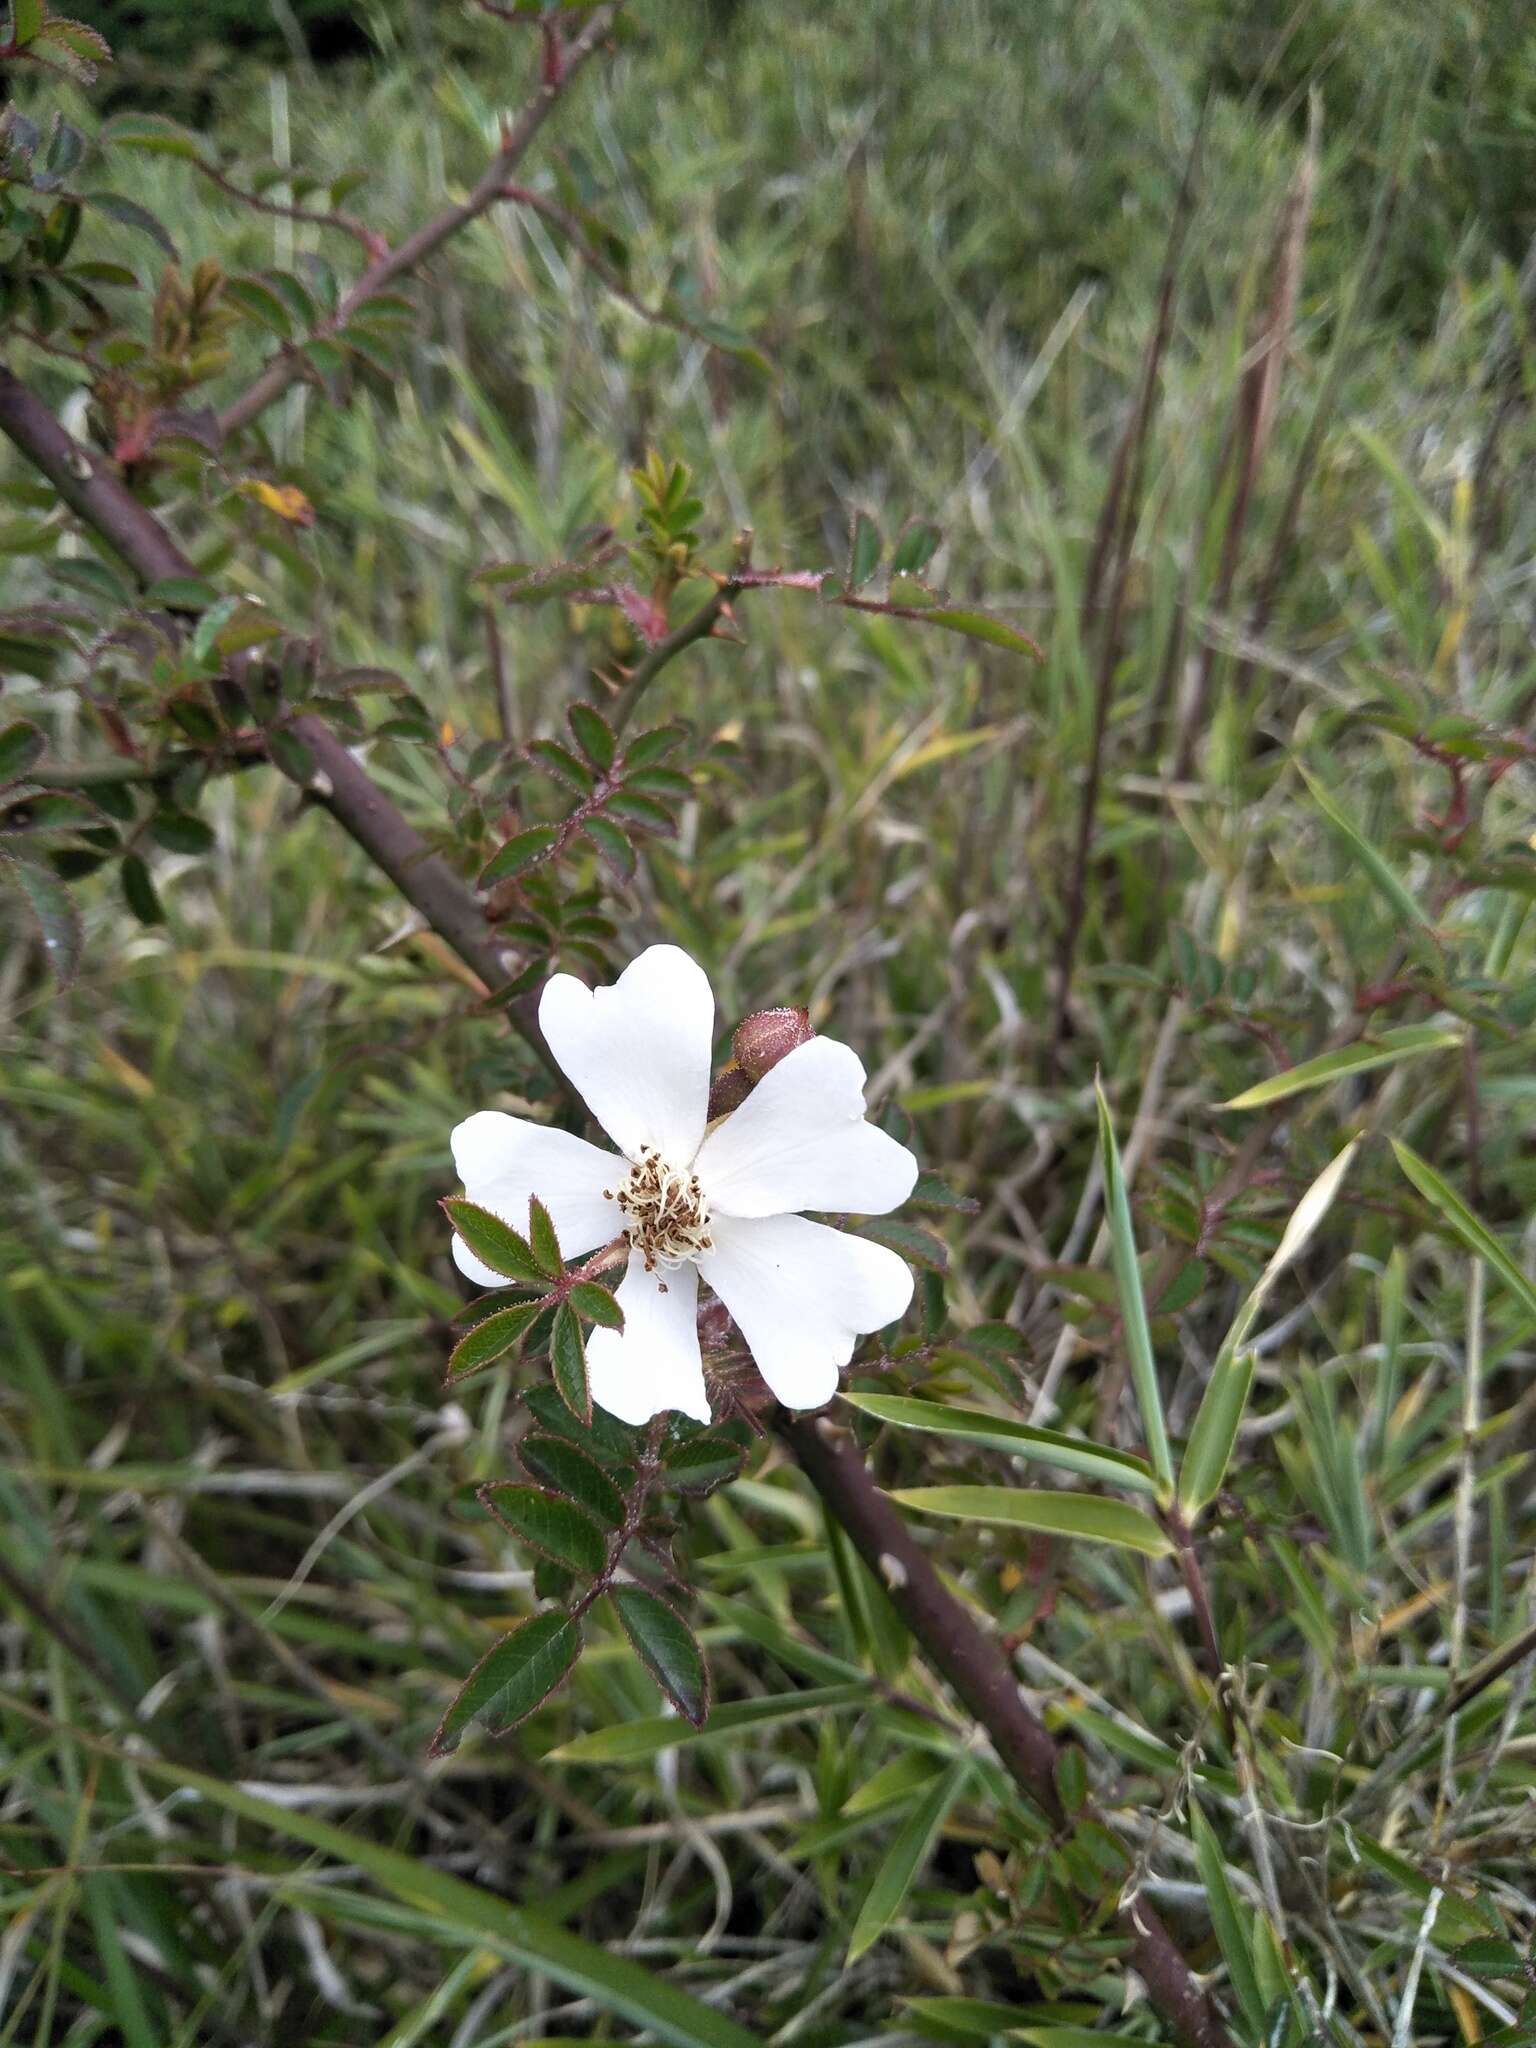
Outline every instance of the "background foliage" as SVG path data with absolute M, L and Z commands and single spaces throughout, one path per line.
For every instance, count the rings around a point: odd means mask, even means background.
M 462 1297 L 445 1250 L 446 1131 L 469 1107 L 548 1105 L 548 1084 L 447 950 L 289 782 L 261 767 L 50 812 L 110 750 L 112 692 L 137 717 L 197 676 L 146 670 L 111 634 L 126 592 L 16 454 L 0 455 L 3 715 L 47 734 L 46 764 L 5 802 L 3 1345 L 0 2042 L 493 2042 L 633 2030 L 710 2039 L 682 1988 L 769 2041 L 1158 2038 L 1070 1859 L 1159 1903 L 1244 2041 L 1529 2039 L 1531 1980 L 1531 984 L 1529 264 L 1536 42 L 1522 8 L 1096 6 L 1002 4 L 640 7 L 521 175 L 583 233 L 526 204 L 490 212 L 340 353 L 208 462 L 198 427 L 362 260 L 354 236 L 242 206 L 141 125 L 145 113 L 198 133 L 229 182 L 353 215 L 391 242 L 475 180 L 537 38 L 494 20 L 375 9 L 351 60 L 298 0 L 245 49 L 215 10 L 189 53 L 156 8 L 91 10 L 123 58 L 91 88 L 16 75 L 22 110 L 110 128 L 86 183 L 145 209 L 178 258 L 122 209 L 87 208 L 68 259 L 134 268 L 120 381 L 88 397 L 45 307 L 12 305 L 7 358 L 169 514 L 203 577 L 313 636 L 297 694 L 382 671 L 395 695 L 366 699 L 373 773 L 473 873 L 509 834 L 562 814 L 548 781 L 512 780 L 508 743 L 568 737 L 565 706 L 645 651 L 634 617 L 580 596 L 509 608 L 486 563 L 549 564 L 637 534 L 649 450 L 692 474 L 698 554 L 722 570 L 745 526 L 761 563 L 844 571 L 852 517 L 942 529 L 934 581 L 1036 638 L 1046 658 L 781 591 L 744 595 L 741 644 L 695 647 L 654 682 L 643 722 L 685 724 L 687 788 L 624 880 L 585 838 L 531 921 L 578 972 L 672 936 L 709 967 L 725 1014 L 797 1002 L 865 1055 L 874 1094 L 972 1210 L 922 1215 L 946 1250 L 898 1342 L 853 1379 L 862 1396 L 987 1410 L 989 1441 L 861 1418 L 881 1486 L 1007 1488 L 1000 1525 L 913 1517 L 1069 1749 L 1062 1800 L 1113 1815 L 1045 1856 L 1040 1829 L 778 1442 L 753 1439 L 740 1477 L 675 1511 L 670 1540 L 714 1678 L 704 1732 L 669 1717 L 622 1629 L 600 1616 L 570 1684 L 509 1737 L 422 1761 L 464 1671 L 549 1588 L 476 1490 L 518 1480 L 531 1364 L 440 1391 Z M 1020 1422 L 1147 1452 L 1135 1343 L 1138 1269 L 1169 1436 L 1181 1460 L 1205 1389 L 1241 1369 L 1222 1342 L 1304 1193 L 1358 1135 L 1343 1188 L 1254 1318 L 1248 1402 L 1189 1576 L 1175 1556 L 1046 1533 L 1029 1489 L 1092 1487 L 998 1447 Z M 1201 137 L 1156 412 L 1127 443 L 1195 132 Z M 82 920 L 79 973 L 60 993 L 27 914 L 62 871 Z M 1119 448 L 1142 447 L 1133 527 L 1096 548 Z M 134 440 L 145 394 L 184 413 L 185 440 Z M 1098 1076 L 1129 1184 L 1120 1234 L 1099 1119 Z M 158 710 L 157 749 L 205 741 Z

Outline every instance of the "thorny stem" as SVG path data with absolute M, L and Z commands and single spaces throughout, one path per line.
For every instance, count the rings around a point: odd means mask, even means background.
M 384 238 L 354 216 L 343 212 L 318 210 L 276 201 L 243 188 L 212 164 L 199 157 L 193 157 L 194 168 L 218 189 L 237 202 L 265 215 L 285 218 L 301 223 L 337 229 L 359 240 L 370 259 L 380 260 L 389 253 Z
M 694 322 L 665 305 L 648 305 L 626 285 L 620 273 L 594 248 L 584 224 L 555 201 L 527 186 L 508 182 L 501 196 L 540 215 L 568 241 L 575 256 L 599 278 L 609 292 L 645 321 L 689 337 L 714 350 L 722 344 Z
M 597 9 L 580 33 L 563 45 L 558 77 L 546 80 L 506 133 L 492 161 L 465 199 L 424 223 L 395 248 L 376 260 L 343 296 L 336 312 L 321 324 L 312 339 L 332 336 L 344 328 L 364 305 L 419 269 L 448 240 L 504 199 L 507 180 L 580 70 L 604 44 L 623 2 L 612 0 Z M 241 396 L 219 414 L 220 437 L 227 439 L 247 426 L 304 373 L 304 357 L 294 349 L 277 354 Z
M 620 693 L 607 710 L 608 722 L 616 735 L 621 735 L 645 692 L 663 669 L 690 646 L 710 635 L 718 621 L 742 586 L 729 578 L 685 621 L 647 653 L 630 673 Z
M 823 1416 L 781 1414 L 776 1429 L 882 1586 L 927 1657 L 989 1734 L 999 1757 L 1017 1784 L 1059 1830 L 1069 1824 L 1056 1783 L 1062 1749 L 1027 1704 L 997 1642 L 984 1635 L 967 1610 L 945 1589 L 934 1567 L 890 1501 L 876 1486 L 853 1436 Z M 1129 1960 L 1144 1982 L 1155 2007 L 1189 2048 L 1230 2048 L 1226 2028 L 1158 1915 L 1146 1900 L 1137 1896 L 1118 1910 L 1119 1925 L 1129 1944 Z
M 1000 1647 L 981 1632 L 960 1601 L 944 1588 L 932 1564 L 875 1483 L 852 1436 L 821 1419 L 780 1413 L 776 1427 L 823 1501 L 882 1582 L 930 1662 L 988 1733 L 1011 1776 L 1055 1824 L 1065 1819 L 1055 1780 L 1061 1750 L 1025 1701 Z M 306 714 L 292 723 L 316 764 L 306 786 L 466 964 L 494 989 L 503 971 L 500 948 L 471 889 L 424 842 L 347 746 L 317 717 Z M 94 461 L 15 378 L 0 369 L 0 428 L 56 486 L 70 507 L 119 553 L 144 583 L 190 573 L 191 563 L 153 514 L 134 499 L 108 463 Z M 1194 1971 L 1149 1903 L 1137 1895 L 1119 1909 L 1120 1924 L 1151 2001 L 1187 2048 L 1231 2048 L 1229 2034 Z M 556 1068 L 530 1006 L 506 1004 L 509 1020 L 544 1062 L 569 1099 L 572 1091 Z

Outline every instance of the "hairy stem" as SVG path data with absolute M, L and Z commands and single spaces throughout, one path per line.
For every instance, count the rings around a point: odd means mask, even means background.
M 632 717 L 641 698 L 663 669 L 690 646 L 709 636 L 718 620 L 742 586 L 733 581 L 726 581 L 686 620 L 645 655 L 630 674 L 626 683 L 607 711 L 608 721 L 616 734 L 622 733 Z

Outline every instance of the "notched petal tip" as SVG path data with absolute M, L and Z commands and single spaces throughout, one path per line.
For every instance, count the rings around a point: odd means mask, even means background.
M 557 975 L 546 985 L 539 1006 L 540 1025 L 555 1061 L 623 1153 L 634 1160 L 644 1146 L 656 1147 L 672 1164 L 687 1164 L 697 1150 L 706 1120 L 714 1012 L 713 994 L 703 970 L 679 946 L 661 945 L 645 949 L 611 985 L 590 989 L 570 975 Z

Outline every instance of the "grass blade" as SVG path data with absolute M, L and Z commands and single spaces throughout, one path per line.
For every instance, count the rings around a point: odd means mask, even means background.
M 1463 1042 L 1460 1032 L 1435 1026 L 1417 1025 L 1385 1031 L 1372 1038 L 1325 1053 L 1265 1079 L 1216 1107 L 1227 1112 L 1260 1108 L 1302 1092 L 1331 1083 L 1345 1075 L 1356 1074 L 1435 1051 L 1459 1047 Z
M 1536 1287 L 1500 1241 L 1425 1160 L 1404 1143 L 1392 1139 L 1393 1152 L 1406 1177 L 1468 1249 L 1497 1273 L 1531 1315 L 1536 1316 Z
M 1168 1537 L 1149 1515 L 1129 1504 L 1084 1493 L 1055 1492 L 1042 1489 L 954 1485 L 892 1491 L 889 1498 L 912 1511 L 1105 1543 L 1154 1556 L 1165 1555 L 1171 1547 Z
M 1264 1301 L 1281 1272 L 1302 1253 L 1333 1203 L 1359 1147 L 1359 1139 L 1350 1141 L 1308 1188 L 1290 1217 L 1277 1248 L 1238 1312 L 1222 1344 L 1187 1443 L 1179 1474 L 1178 1501 L 1187 1518 L 1197 1515 L 1219 1491 L 1251 1389 L 1255 1359 L 1245 1344 Z
M 935 1838 L 970 1774 L 969 1758 L 960 1759 L 938 1779 L 924 1797 L 917 1802 L 896 1835 L 880 1865 L 861 1906 L 850 1940 L 846 1961 L 851 1965 L 879 1939 L 900 1911 L 910 1887 L 924 1863 Z
M 823 1714 L 836 1708 L 868 1706 L 870 1689 L 862 1678 L 858 1683 L 812 1688 L 796 1693 L 736 1702 L 717 1709 L 701 1730 L 674 1716 L 652 1716 L 599 1729 L 575 1738 L 546 1753 L 545 1762 L 604 1764 L 633 1762 L 692 1741 L 728 1736 L 747 1728 L 771 1725 Z
M 1212 1919 L 1235 1997 L 1248 2027 L 1257 2038 L 1263 2034 L 1266 2012 L 1243 1914 L 1229 1880 L 1218 1841 L 1198 1805 L 1191 1801 L 1190 1819 L 1197 1860 Z
M 1127 1189 L 1109 1110 L 1101 1085 L 1096 1083 L 1101 1153 L 1107 1219 L 1111 1237 L 1113 1263 L 1121 1303 L 1122 1323 L 1132 1378 L 1147 1443 L 1151 1466 L 1162 1491 L 1167 1494 L 1173 1490 L 1173 1469 L 1144 1296 L 1141 1283 Z
M 1415 897 L 1378 849 L 1305 767 L 1298 763 L 1298 772 L 1317 805 L 1340 838 L 1347 844 L 1388 904 L 1411 927 L 1430 932 L 1430 921 Z
M 430 1904 L 458 1926 L 475 1928 L 498 1956 L 553 1979 L 579 1997 L 590 1997 L 608 2012 L 650 2030 L 674 2048 L 755 2048 L 754 2037 L 743 2028 L 624 1957 L 617 1956 L 431 1864 L 209 1776 L 147 1758 L 133 1758 L 134 1767 L 147 1776 L 194 1791 L 207 1802 L 362 1870 L 383 1890 L 412 1905 Z
M 894 1426 L 921 1430 L 1081 1473 L 1100 1482 L 1146 1493 L 1157 1493 L 1157 1482 L 1147 1461 L 1132 1454 L 1106 1448 L 1064 1433 L 1036 1428 L 984 1410 L 903 1396 L 845 1394 L 847 1404 Z

